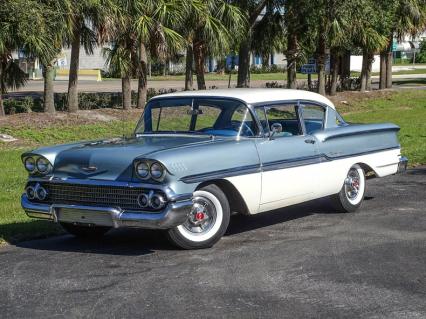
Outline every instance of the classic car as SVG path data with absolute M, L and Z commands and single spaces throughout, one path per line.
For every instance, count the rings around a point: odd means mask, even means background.
M 65 230 L 78 237 L 100 237 L 112 228 L 131 227 L 163 229 L 173 244 L 185 249 L 211 247 L 225 234 L 232 213 L 252 215 L 328 196 L 337 211 L 352 212 L 358 209 L 363 201 L 367 178 L 387 176 L 405 171 L 408 158 L 402 157 L 397 135 L 399 127 L 393 124 L 352 124 L 345 122 L 330 100 L 320 95 L 306 91 L 275 89 L 230 89 L 221 90 L 181 92 L 156 96 L 149 101 L 131 137 L 84 142 L 41 148 L 22 154 L 22 161 L 30 176 L 21 200 L 23 208 L 30 217 L 49 219 L 61 224 Z

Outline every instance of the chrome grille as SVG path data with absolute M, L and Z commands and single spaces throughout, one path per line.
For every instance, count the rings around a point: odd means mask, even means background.
M 126 210 L 141 210 L 141 208 L 138 204 L 137 199 L 141 193 L 149 193 L 150 189 L 135 188 L 116 186 L 94 185 L 73 184 L 57 183 L 40 183 L 48 191 L 48 197 L 44 202 L 51 204 L 68 204 L 92 206 L 107 207 L 117 207 Z M 153 210 L 149 208 L 144 208 L 144 210 Z

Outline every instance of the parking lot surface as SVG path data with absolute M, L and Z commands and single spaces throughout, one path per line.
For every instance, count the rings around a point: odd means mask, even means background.
M 169 245 L 161 233 L 141 230 L 115 230 L 98 242 L 82 242 L 68 235 L 21 243 L 0 248 L 0 318 L 338 318 L 426 318 L 426 168 L 418 168 L 401 175 L 368 181 L 365 201 L 360 212 L 349 214 L 337 214 L 328 209 L 323 200 L 254 216 L 233 216 L 228 233 L 214 248 L 195 251 L 178 250 Z

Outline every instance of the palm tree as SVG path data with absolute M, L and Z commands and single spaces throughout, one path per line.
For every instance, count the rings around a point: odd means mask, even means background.
M 393 53 L 392 49 L 394 37 L 396 36 L 398 40 L 402 40 L 406 35 L 414 35 L 423 31 L 426 27 L 426 0 L 389 0 L 383 2 L 387 4 L 388 11 L 386 12 L 388 25 L 387 41 L 388 45 L 385 49 L 381 51 L 381 61 L 380 84 L 380 88 L 392 88 L 392 75 Z
M 183 47 L 184 39 L 175 31 L 168 26 L 173 25 L 179 25 L 186 7 L 185 1 L 181 0 L 139 1 L 135 0 L 123 1 L 116 0 L 117 11 L 109 25 L 107 35 L 108 40 L 112 43 L 112 47 L 104 49 L 104 53 L 107 57 L 107 64 L 111 71 L 121 76 L 122 80 L 123 100 L 123 108 L 130 108 L 131 90 L 130 83 L 132 77 L 138 77 L 138 90 L 137 107 L 140 108 L 144 107 L 147 97 L 148 57 L 150 55 L 156 56 L 158 60 L 163 61 L 167 55 Z
M 317 7 L 315 11 L 317 15 L 316 20 L 318 27 L 318 32 L 317 37 L 318 41 L 317 48 L 318 74 L 318 92 L 324 96 L 326 92 L 326 81 L 325 66 L 327 50 L 330 52 L 330 65 L 331 79 L 329 92 L 331 96 L 336 94 L 339 69 L 340 59 L 343 50 L 349 43 L 347 34 L 350 34 L 351 22 L 346 18 L 348 14 L 348 10 L 350 6 L 347 1 L 337 0 L 323 0 L 316 3 Z
M 237 87 L 249 87 L 249 80 L 250 58 L 250 51 L 252 39 L 252 33 L 254 25 L 259 22 L 259 18 L 267 3 L 274 0 L 237 0 L 233 2 L 239 7 L 241 11 L 246 17 L 247 23 L 243 31 L 243 37 L 239 44 L 238 55 L 238 70 Z
M 266 11 L 261 21 L 258 22 L 253 28 L 253 38 L 257 40 L 251 42 L 251 51 L 262 57 L 262 65 L 265 67 L 269 66 L 269 60 L 271 53 L 284 51 L 286 45 L 284 36 L 285 32 L 284 18 L 282 13 L 272 4 L 268 3 L 266 7 Z
M 379 3 L 373 0 L 358 0 L 358 4 L 356 0 L 355 0 L 350 3 L 358 8 L 358 10 L 352 7 L 350 20 L 351 22 L 351 36 L 353 43 L 362 49 L 363 55 L 363 59 L 361 75 L 361 91 L 371 90 L 371 73 L 372 63 L 374 59 L 374 54 L 384 48 L 387 44 L 387 37 L 383 34 L 380 33 L 380 19 L 382 18 L 380 8 L 381 3 Z
M 148 60 L 148 55 L 156 56 L 160 61 L 164 61 L 167 55 L 171 55 L 176 52 L 182 50 L 185 46 L 183 37 L 175 30 L 182 22 L 186 11 L 189 5 L 187 0 L 147 0 L 142 2 L 137 1 L 131 14 L 133 18 L 133 27 L 138 45 L 138 52 L 139 60 L 136 66 L 138 81 L 138 93 L 137 108 L 143 108 L 146 102 L 147 96 Z
M 108 66 L 110 74 L 116 74 L 121 76 L 122 82 L 122 101 L 123 109 L 127 110 L 131 108 L 131 79 L 135 74 L 134 70 L 135 48 L 132 41 L 128 36 L 128 34 L 123 34 L 120 39 L 116 39 L 114 43 L 111 48 L 104 48 L 103 50 L 106 57 L 106 65 Z
M 44 7 L 39 5 L 38 1 L 26 0 L 4 0 L 0 8 L 0 116 L 5 116 L 2 97 L 10 88 L 14 89 L 24 86 L 28 77 L 19 67 L 18 63 L 12 57 L 12 52 L 20 50 L 30 57 L 37 56 L 43 54 L 54 54 L 45 32 L 48 28 L 48 24 L 43 14 Z
M 238 41 L 241 30 L 245 28 L 246 21 L 239 8 L 223 0 L 209 0 L 205 1 L 197 0 L 190 0 L 189 5 L 183 25 L 182 31 L 188 43 L 187 48 L 186 81 L 186 89 L 190 88 L 192 61 L 194 58 L 198 89 L 206 89 L 204 74 L 204 67 L 207 53 L 214 56 L 222 56 L 228 52 L 234 41 Z
M 297 62 L 301 60 L 306 60 L 306 53 L 308 53 L 313 45 L 312 40 L 317 35 L 314 12 L 318 9 L 312 7 L 314 2 L 306 0 L 284 0 L 284 19 L 286 31 L 286 36 L 287 40 L 285 53 L 287 61 L 287 88 L 293 89 L 297 88 L 296 78 Z
M 115 12 L 115 8 L 113 4 L 112 0 L 72 0 L 71 13 L 71 33 L 67 41 L 71 49 L 71 57 L 69 74 L 68 97 L 67 107 L 69 112 L 78 112 L 78 80 L 79 58 L 81 44 L 87 54 L 93 54 L 93 50 L 95 46 L 101 44 L 103 39 L 104 25 Z
M 37 56 L 42 64 L 44 83 L 44 111 L 48 113 L 55 113 L 54 96 L 54 87 L 53 83 L 55 70 L 54 69 L 54 65 L 58 56 L 62 50 L 63 44 L 71 29 L 71 20 L 69 19 L 70 15 L 71 3 L 67 0 L 39 0 L 44 7 L 43 14 L 48 22 L 47 39 L 51 39 L 51 47 L 53 50 L 53 55 L 46 52 L 42 52 Z

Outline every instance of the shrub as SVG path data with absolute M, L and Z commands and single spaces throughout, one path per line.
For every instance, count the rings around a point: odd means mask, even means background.
M 78 94 L 80 109 L 85 110 L 108 108 L 121 108 L 122 102 L 122 92 L 104 92 L 82 93 L 84 92 Z M 39 97 L 34 98 L 30 96 L 27 96 L 23 98 L 8 98 L 4 100 L 4 106 L 6 114 L 37 112 L 43 112 L 43 99 Z M 67 93 L 55 93 L 54 97 L 55 105 L 55 109 L 58 111 L 67 111 Z M 157 95 L 176 92 L 176 89 L 162 89 L 156 90 L 152 88 L 149 88 L 147 94 L 147 100 Z M 136 105 L 137 97 L 137 92 L 132 91 L 132 105 Z
M 34 107 L 34 101 L 32 97 L 27 96 L 23 98 L 14 99 L 10 98 L 4 100 L 4 105 L 5 113 L 8 114 L 23 113 L 27 113 L 31 112 L 33 107 Z
M 423 39 L 420 44 L 420 48 L 418 54 L 417 52 L 415 62 L 418 63 L 426 63 L 426 39 Z

